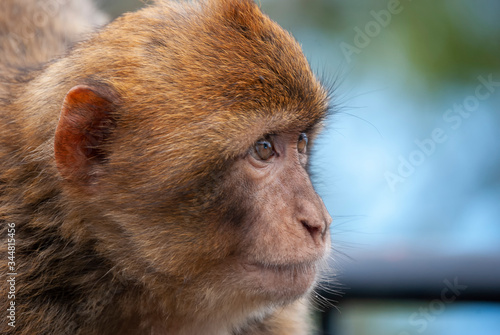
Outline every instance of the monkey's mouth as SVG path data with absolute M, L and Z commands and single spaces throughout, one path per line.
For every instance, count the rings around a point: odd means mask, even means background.
M 280 272 L 301 272 L 313 270 L 316 271 L 317 266 L 315 262 L 292 263 L 288 264 L 278 264 L 258 262 L 250 262 L 244 265 L 245 268 L 250 271 L 255 270 L 265 271 Z

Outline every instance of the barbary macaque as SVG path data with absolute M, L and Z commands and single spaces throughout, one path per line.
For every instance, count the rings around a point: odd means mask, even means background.
M 106 18 L 87 1 L 67 0 L 55 1 L 58 7 L 27 36 L 23 24 L 33 23 L 48 1 L 2 0 L 0 19 L 0 183 L 1 264 L 0 333 L 31 335 L 301 335 L 312 334 L 308 319 L 308 300 L 330 248 L 329 226 L 332 221 L 322 201 L 313 188 L 308 172 L 311 147 L 329 110 L 328 92 L 315 78 L 297 42 L 249 0 L 158 1 L 137 12 L 126 14 L 91 33 L 92 28 L 104 24 Z

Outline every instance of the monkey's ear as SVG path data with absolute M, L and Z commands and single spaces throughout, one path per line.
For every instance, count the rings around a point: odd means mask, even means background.
M 115 99 L 111 93 L 106 89 L 84 86 L 76 86 L 69 91 L 65 98 L 56 131 L 54 145 L 56 165 L 63 178 L 81 185 L 89 184 L 96 173 L 97 167 L 106 160 L 106 152 L 103 146 L 115 127 L 116 123 L 113 116 L 116 109 Z

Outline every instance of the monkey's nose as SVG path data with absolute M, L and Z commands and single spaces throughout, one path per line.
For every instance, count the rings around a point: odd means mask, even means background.
M 299 221 L 303 227 L 309 234 L 312 238 L 315 243 L 320 244 L 325 242 L 325 239 L 329 229 L 332 219 L 323 202 L 321 198 L 317 195 L 317 201 L 312 202 L 308 201 L 302 203 L 302 206 L 299 206 Z
M 305 220 L 301 220 L 301 223 L 303 226 L 308 232 L 316 243 L 320 243 L 323 242 L 325 236 L 328 228 L 327 228 L 329 224 L 322 220 L 317 220 L 311 221 Z

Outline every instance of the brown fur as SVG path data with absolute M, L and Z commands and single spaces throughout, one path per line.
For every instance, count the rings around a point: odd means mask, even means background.
M 306 304 L 308 288 L 292 283 L 304 270 L 299 264 L 273 292 L 257 288 L 250 271 L 238 261 L 249 254 L 265 264 L 292 264 L 320 259 L 325 241 L 308 240 L 279 222 L 293 211 L 328 221 L 327 214 L 317 214 L 301 203 L 302 196 L 313 208 L 321 207 L 304 169 L 294 165 L 264 188 L 246 177 L 243 157 L 254 143 L 265 134 L 293 134 L 307 130 L 313 138 L 328 108 L 326 93 L 314 77 L 296 41 L 247 0 L 214 0 L 184 3 L 161 1 L 136 13 L 124 15 L 73 48 L 66 56 L 45 64 L 50 58 L 63 54 L 66 45 L 80 39 L 83 28 L 67 34 L 65 19 L 41 30 L 39 38 L 18 49 L 8 49 L 7 35 L 21 28 L 0 13 L 0 199 L 0 238 L 5 241 L 8 223 L 16 223 L 16 329 L 7 326 L 4 317 L 0 324 L 1 334 L 50 334 L 303 335 L 308 333 Z M 70 122 L 90 125 L 90 135 L 72 131 Z M 32 12 L 31 1 L 15 1 L 20 11 Z M 83 159 L 70 153 L 85 142 Z M 6 311 L 8 302 L 1 296 L 0 310 Z M 7 0 L 3 5 L 14 9 L 14 1 Z M 76 1 L 69 1 L 63 7 L 73 8 Z M 267 217 L 274 217 L 277 223 L 267 224 Z M 0 292 L 6 292 L 5 282 L 0 282 Z M 3 255 L 1 273 L 7 273 Z M 6 244 L 2 242 L 0 252 L 5 255 Z

